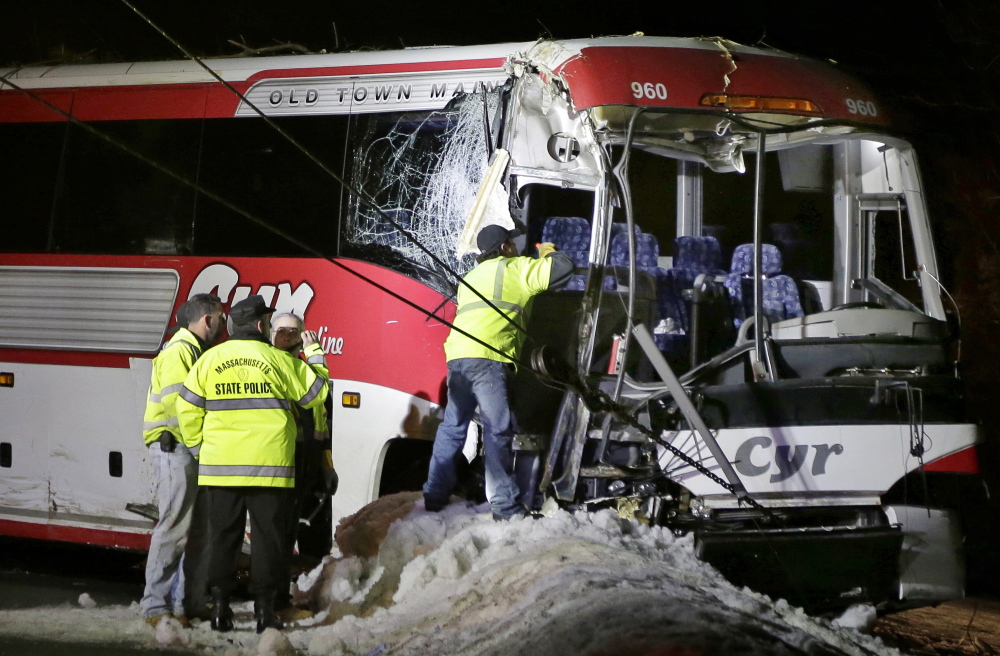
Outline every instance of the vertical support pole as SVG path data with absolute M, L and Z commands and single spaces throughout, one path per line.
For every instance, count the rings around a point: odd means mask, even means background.
M 763 223 L 762 208 L 764 184 L 765 154 L 766 148 L 766 135 L 761 131 L 758 135 L 756 166 L 754 186 L 754 245 L 753 254 L 754 300 L 754 336 L 755 352 L 751 363 L 756 381 L 773 379 L 773 373 L 768 366 L 770 364 L 765 356 L 764 331 L 764 325 L 762 309 L 762 274 L 761 257 L 763 233 Z
M 677 186 L 677 204 L 676 237 L 690 235 L 698 236 L 702 234 L 703 216 L 702 165 L 696 162 L 684 161 L 678 161 Z

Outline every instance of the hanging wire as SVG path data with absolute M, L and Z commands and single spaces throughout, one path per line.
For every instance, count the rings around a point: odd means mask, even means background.
M 422 251 L 454 278 L 457 282 L 470 290 L 489 307 L 499 314 L 516 329 L 527 335 L 526 329 L 499 308 L 485 296 L 464 280 L 462 276 L 418 240 L 401 225 L 393 219 L 370 199 L 343 178 L 278 125 L 242 93 L 210 67 L 199 57 L 191 52 L 156 24 L 128 0 L 120 0 L 153 29 L 175 46 L 184 56 L 195 62 L 249 107 L 271 127 L 345 189 L 356 197 Z
M 427 310 L 381 284 L 354 270 L 309 244 L 287 233 L 271 223 L 254 215 L 186 177 L 178 173 L 85 122 L 81 121 L 62 109 L 34 93 L 0 76 L 0 81 L 64 117 L 70 122 L 86 130 L 98 138 L 133 156 L 168 176 L 189 187 L 254 223 L 277 235 L 317 257 L 322 259 L 366 282 L 425 315 L 438 321 L 508 360 L 515 361 L 512 357 L 434 313 Z
M 0 77 L 0 81 L 38 102 L 94 135 L 142 161 L 258 225 L 285 239 L 291 243 L 366 282 L 426 316 L 434 319 L 508 360 L 516 362 L 512 357 L 439 316 L 345 265 L 328 255 L 221 197 L 191 180 L 73 116 L 40 96 L 12 82 L 6 77 Z M 253 110 L 268 124 L 342 186 L 379 215 L 495 311 L 531 339 L 524 328 L 470 285 L 456 272 L 365 196 L 294 139 L 240 92 L 154 23 L 127 0 L 121 1 L 190 59 L 197 63 Z M 592 390 L 585 383 L 572 389 L 582 398 L 586 399 L 598 409 L 606 411 L 620 421 L 635 428 L 696 470 L 732 493 L 736 492 L 732 486 L 698 461 L 684 453 L 638 422 L 629 409 L 613 400 L 600 390 Z M 772 518 L 774 513 L 749 497 L 743 497 L 742 501 L 759 510 L 768 518 Z M 552 386 L 552 380 L 531 369 L 540 380 Z M 565 388 L 566 384 L 556 385 Z

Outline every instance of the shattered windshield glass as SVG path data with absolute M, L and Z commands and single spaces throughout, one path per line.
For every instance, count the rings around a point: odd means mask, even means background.
M 495 116 L 499 103 L 499 93 L 461 95 L 443 111 L 365 115 L 354 118 L 349 166 L 354 186 L 359 189 L 386 215 L 412 235 L 417 243 L 407 237 L 370 205 L 351 194 L 345 220 L 341 254 L 392 268 L 419 279 L 447 295 L 453 293 L 456 282 L 423 248 L 462 275 L 473 267 L 474 260 L 470 255 L 456 260 L 455 247 L 487 167 L 489 153 L 484 124 L 484 100 L 490 116 Z

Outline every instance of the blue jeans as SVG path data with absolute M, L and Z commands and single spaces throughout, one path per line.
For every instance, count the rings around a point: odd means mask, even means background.
M 518 503 L 518 488 L 514 478 L 512 440 L 515 433 L 513 421 L 508 402 L 507 384 L 509 369 L 505 363 L 481 358 L 462 358 L 448 362 L 448 398 L 443 422 L 437 430 L 427 481 L 423 489 L 426 503 L 445 506 L 456 483 L 455 458 L 465 444 L 469 426 L 478 405 L 484 430 L 484 450 L 487 493 L 494 517 L 505 519 L 525 512 L 524 506 Z
M 161 450 L 159 443 L 154 442 L 149 447 L 157 480 L 157 494 L 159 519 L 154 529 L 146 565 L 146 585 L 140 608 L 144 618 L 169 613 L 182 613 L 185 591 L 185 579 L 182 563 L 197 493 L 197 462 L 183 444 L 177 442 L 174 452 L 166 453 Z

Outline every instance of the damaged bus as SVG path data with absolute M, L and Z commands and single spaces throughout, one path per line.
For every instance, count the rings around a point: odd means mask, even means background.
M 962 596 L 964 576 L 959 496 L 979 486 L 975 427 L 963 418 L 956 315 L 941 284 L 916 154 L 888 125 L 885 108 L 868 88 L 826 64 L 725 40 L 636 37 L 205 61 L 42 67 L 0 71 L 0 133 L 15 170 L 3 180 L 8 211 L 23 227 L 6 238 L 0 257 L 0 410 L 0 533 L 143 549 L 153 522 L 135 512 L 154 498 L 139 429 L 150 367 L 178 305 L 196 292 L 214 292 L 228 306 L 255 292 L 319 330 L 332 375 L 332 452 L 339 487 L 313 505 L 334 522 L 391 492 L 420 488 L 445 393 L 443 352 L 458 276 L 471 268 L 470 235 L 490 221 L 524 227 L 523 252 L 546 240 L 571 256 L 577 269 L 566 288 L 536 297 L 511 401 L 521 428 L 515 444 L 519 480 L 526 505 L 615 509 L 621 516 L 693 534 L 698 554 L 736 582 L 815 606 L 857 603 L 914 603 Z M 465 455 L 475 461 L 478 445 L 473 431 Z

